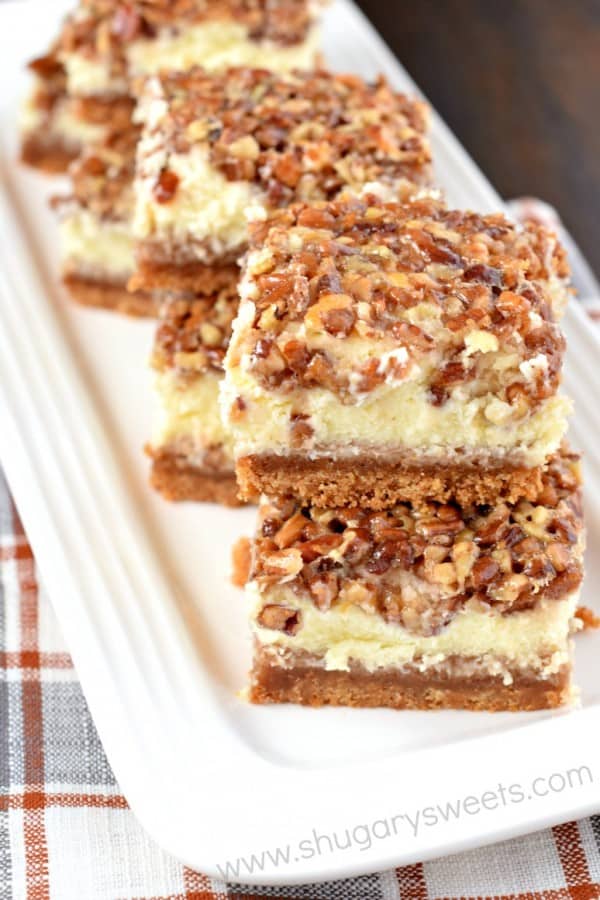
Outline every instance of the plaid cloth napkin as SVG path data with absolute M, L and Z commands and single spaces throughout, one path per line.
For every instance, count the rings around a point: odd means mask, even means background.
M 235 900 L 293 900 L 541 900 L 600 900 L 600 815 L 497 845 L 391 871 L 333 883 L 301 887 L 257 888 L 223 884 L 186 868 L 153 844 L 132 815 L 110 769 L 50 605 L 37 580 L 34 557 L 0 471 L 0 900 Z M 580 265 L 573 266 L 583 296 L 591 296 Z M 600 304 L 590 302 L 587 309 L 600 321 Z M 513 211 L 522 215 L 532 213 L 531 200 L 525 206 Z M 580 262 L 576 248 L 569 247 L 572 261 Z M 549 212 L 538 207 L 535 213 Z

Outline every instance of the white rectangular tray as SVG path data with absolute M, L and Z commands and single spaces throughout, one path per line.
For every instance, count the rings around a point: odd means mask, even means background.
M 62 4 L 34 0 L 4 3 L 0 11 L 3 150 L 0 201 L 0 454 L 48 591 L 62 623 L 85 694 L 117 778 L 136 815 L 158 843 L 191 866 L 214 876 L 254 883 L 289 883 L 332 878 L 381 869 L 502 839 L 600 809 L 600 774 L 594 752 L 600 732 L 600 689 L 597 663 L 600 634 L 578 637 L 577 673 L 583 708 L 567 714 L 521 714 L 433 713 L 248 706 L 237 697 L 251 658 L 242 594 L 228 583 L 230 546 L 240 535 L 252 532 L 254 513 L 199 505 L 168 505 L 150 491 L 142 448 L 151 430 L 151 390 L 146 366 L 154 325 L 72 306 L 59 288 L 55 221 L 45 202 L 58 185 L 15 165 L 16 96 L 22 93 L 24 60 L 42 50 L 55 31 Z M 584 603 L 594 607 L 600 568 L 599 340 L 575 303 L 565 319 L 569 342 L 566 386 L 577 402 L 572 438 L 586 453 L 589 554 Z M 348 0 L 338 0 L 326 16 L 326 56 L 333 67 L 372 76 L 382 69 L 399 89 L 416 89 L 370 25 Z M 498 209 L 500 199 L 439 119 L 434 117 L 433 138 L 438 175 L 451 203 L 481 210 Z M 488 792 L 497 791 L 497 808 L 483 807 L 427 819 L 424 809 Z M 522 785 L 519 802 L 499 790 Z M 587 766 L 580 778 L 566 772 Z

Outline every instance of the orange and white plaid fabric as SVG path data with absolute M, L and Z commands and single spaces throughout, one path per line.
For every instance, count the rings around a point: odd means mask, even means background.
M 598 900 L 600 896 L 600 816 L 460 855 L 339 882 L 301 887 L 255 888 L 220 883 L 185 868 L 155 845 L 137 823 L 116 783 L 90 716 L 48 599 L 38 585 L 35 560 L 6 485 L 0 475 L 0 900 L 217 900 L 259 900 L 293 898 L 309 900 L 543 900 Z

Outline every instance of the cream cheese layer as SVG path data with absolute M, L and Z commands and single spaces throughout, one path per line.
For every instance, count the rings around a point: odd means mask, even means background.
M 103 138 L 106 131 L 106 126 L 84 121 L 73 112 L 73 105 L 68 99 L 60 100 L 55 104 L 48 119 L 48 112 L 37 107 L 33 95 L 26 100 L 21 109 L 19 119 L 21 133 L 28 134 L 40 129 L 44 129 L 44 133 L 39 137 L 48 139 L 57 138 L 63 141 L 67 146 L 72 145 L 76 146 L 97 141 Z
M 260 643 L 294 651 L 303 651 L 324 658 L 325 668 L 333 670 L 348 670 L 351 661 L 356 661 L 371 671 L 384 667 L 414 663 L 424 670 L 454 656 L 487 659 L 490 669 L 503 665 L 512 669 L 533 669 L 545 677 L 554 674 L 569 661 L 569 636 L 577 602 L 577 594 L 561 600 L 540 601 L 533 609 L 506 614 L 472 599 L 438 634 L 424 636 L 410 632 L 398 624 L 387 622 L 379 615 L 366 612 L 352 604 L 335 606 L 324 612 L 286 586 L 278 585 L 263 592 L 252 582 L 245 588 L 250 605 L 253 631 Z M 280 604 L 300 611 L 300 626 L 293 636 L 259 626 L 256 618 L 264 604 Z
M 271 41 L 257 41 L 250 38 L 244 25 L 231 21 L 213 21 L 191 26 L 181 30 L 165 29 L 152 39 L 133 41 L 128 53 L 129 66 L 132 75 L 151 75 L 163 70 L 184 71 L 198 64 L 210 71 L 217 71 L 232 66 L 255 67 L 284 72 L 296 69 L 307 69 L 313 67 L 319 47 L 319 30 L 315 25 L 310 29 L 303 41 L 291 45 L 283 46 Z
M 94 58 L 89 55 L 79 52 L 64 52 L 59 55 L 66 72 L 67 80 L 67 90 L 69 95 L 77 97 L 126 95 L 128 91 L 128 80 L 121 76 L 116 76 L 111 72 L 110 57 L 104 56 Z
M 467 333 L 459 362 L 473 374 L 452 389 L 452 385 L 442 403 L 434 402 L 430 387 L 456 351 L 438 304 L 422 301 L 405 312 L 406 321 L 431 337 L 431 348 L 414 359 L 411 347 L 400 344 L 391 333 L 372 337 L 366 329 L 338 339 L 326 331 L 319 316 L 307 313 L 302 321 L 288 321 L 279 343 L 294 339 L 312 353 L 324 353 L 345 385 L 344 394 L 328 387 L 284 383 L 280 388 L 259 377 L 251 351 L 256 341 L 256 276 L 271 261 L 268 247 L 250 253 L 240 287 L 241 301 L 225 363 L 226 376 L 222 390 L 223 414 L 227 422 L 231 408 L 235 410 L 231 423 L 236 457 L 252 454 L 283 454 L 290 451 L 290 423 L 293 416 L 303 415 L 312 430 L 312 441 L 302 449 L 309 454 L 326 456 L 330 447 L 338 456 L 409 449 L 436 459 L 458 451 L 466 457 L 491 455 L 511 457 L 522 465 L 539 465 L 559 447 L 566 430 L 570 404 L 564 397 L 553 394 L 519 408 L 503 399 L 505 386 L 518 382 L 528 386 L 546 373 L 552 361 L 544 349 L 529 357 L 521 341 L 501 343 L 492 331 L 474 329 Z M 380 382 L 375 388 L 363 387 L 362 372 L 368 364 L 376 367 Z M 243 417 L 238 414 L 240 398 L 248 411 Z M 270 306 L 261 315 L 261 321 L 271 314 Z
M 230 451 L 230 437 L 223 425 L 219 413 L 218 399 L 220 375 L 212 371 L 202 374 L 187 382 L 172 371 L 158 373 L 155 380 L 155 387 L 159 410 L 153 441 L 154 448 L 178 446 L 190 447 L 191 452 L 198 451 L 211 446 L 222 445 L 226 452 Z
M 253 454 L 286 454 L 292 452 L 290 440 L 290 423 L 294 415 L 303 414 L 312 428 L 312 447 L 302 451 L 313 457 L 383 454 L 406 451 L 416 452 L 432 460 L 451 459 L 456 453 L 461 460 L 478 459 L 491 462 L 505 460 L 531 466 L 541 465 L 549 455 L 557 450 L 565 433 L 571 403 L 559 394 L 542 401 L 528 417 L 514 420 L 509 406 L 490 394 L 465 399 L 458 390 L 441 406 L 433 406 L 426 384 L 415 379 L 396 384 L 383 384 L 354 404 L 343 404 L 335 393 L 322 388 L 300 389 L 288 392 L 265 389 L 240 366 L 228 370 L 223 386 L 221 400 L 224 419 L 232 433 L 236 458 Z M 245 405 L 245 416 L 229 415 L 233 406 L 238 404 L 239 397 Z
M 135 271 L 134 248 L 129 223 L 121 221 L 100 220 L 86 209 L 80 209 L 66 217 L 60 224 L 60 238 L 63 266 L 66 270 L 84 275 L 102 277 L 114 280 L 126 280 Z
M 247 237 L 246 211 L 257 201 L 258 192 L 254 185 L 244 181 L 228 181 L 209 161 L 207 148 L 202 145 L 195 146 L 186 154 L 168 154 L 157 134 L 148 131 L 141 142 L 138 155 L 139 170 L 135 185 L 136 202 L 133 227 L 136 238 L 158 242 L 182 244 L 187 255 L 204 262 L 230 254 L 245 244 Z M 169 203 L 157 203 L 154 194 L 155 185 L 162 171 L 167 168 L 179 178 L 176 193 Z
M 313 68 L 319 48 L 319 28 L 313 25 L 302 42 L 284 46 L 271 41 L 254 41 L 245 26 L 237 22 L 222 20 L 181 27 L 176 26 L 162 29 L 151 39 L 138 39 L 131 42 L 126 49 L 126 60 L 129 77 L 152 75 L 161 70 L 184 71 L 198 64 L 210 71 L 218 71 L 230 66 L 243 66 L 264 68 L 282 72 Z M 67 85 L 70 94 L 80 96 L 126 94 L 128 90 L 128 79 L 111 73 L 110 56 L 93 57 L 79 52 L 63 52 L 60 57 L 67 73 Z

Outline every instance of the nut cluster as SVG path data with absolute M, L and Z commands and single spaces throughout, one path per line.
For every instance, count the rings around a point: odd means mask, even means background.
M 211 295 L 200 295 L 188 298 L 177 297 L 165 302 L 161 310 L 159 326 L 156 335 L 152 362 L 155 369 L 175 368 L 182 374 L 196 375 L 211 369 L 222 371 L 224 358 L 231 334 L 232 323 L 237 311 L 238 297 L 235 284 Z
M 401 198 L 414 193 L 415 185 L 429 184 L 431 153 L 426 135 L 427 111 L 423 103 L 394 92 L 382 76 L 372 85 L 355 76 L 316 71 L 283 76 L 261 69 L 235 68 L 216 76 L 198 68 L 189 72 L 164 74 L 159 85 L 152 79 L 150 88 L 165 100 L 167 111 L 159 124 L 167 152 L 185 153 L 198 142 L 207 146 L 211 162 L 229 180 L 254 182 L 260 189 L 269 208 L 283 207 L 296 200 L 312 202 L 335 198 L 344 189 L 360 190 L 371 181 L 384 185 L 393 196 Z
M 429 502 L 419 509 L 403 503 L 384 512 L 367 512 L 356 509 L 299 508 L 291 501 L 264 502 L 261 508 L 259 533 L 255 539 L 251 577 L 264 587 L 266 604 L 258 620 L 266 627 L 288 631 L 301 625 L 298 611 L 268 602 L 268 587 L 284 583 L 301 597 L 308 597 L 321 611 L 344 603 L 358 606 L 420 634 L 435 634 L 472 598 L 500 608 L 507 614 L 532 607 L 541 599 L 560 599 L 577 587 L 582 577 L 582 517 L 577 456 L 566 451 L 553 458 L 544 477 L 543 489 L 536 503 L 463 508 L 454 505 Z
M 557 390 L 565 341 L 556 323 L 567 295 L 568 269 L 563 251 L 553 233 L 539 225 L 515 226 L 500 214 L 484 216 L 469 212 L 449 210 L 440 202 L 430 197 L 403 204 L 385 203 L 370 195 L 362 199 L 346 196 L 335 202 L 310 206 L 297 204 L 251 226 L 251 249 L 245 265 L 246 294 L 255 305 L 254 322 L 242 337 L 239 352 L 250 357 L 253 374 L 267 387 L 320 386 L 350 396 L 368 391 L 391 379 L 402 379 L 415 361 L 429 368 L 430 402 L 442 405 L 455 387 L 485 380 L 485 390 L 494 393 L 520 415 Z M 376 342 L 377 351 L 345 368 L 341 342 L 352 336 Z M 493 365 L 498 351 L 512 358 L 510 366 Z

